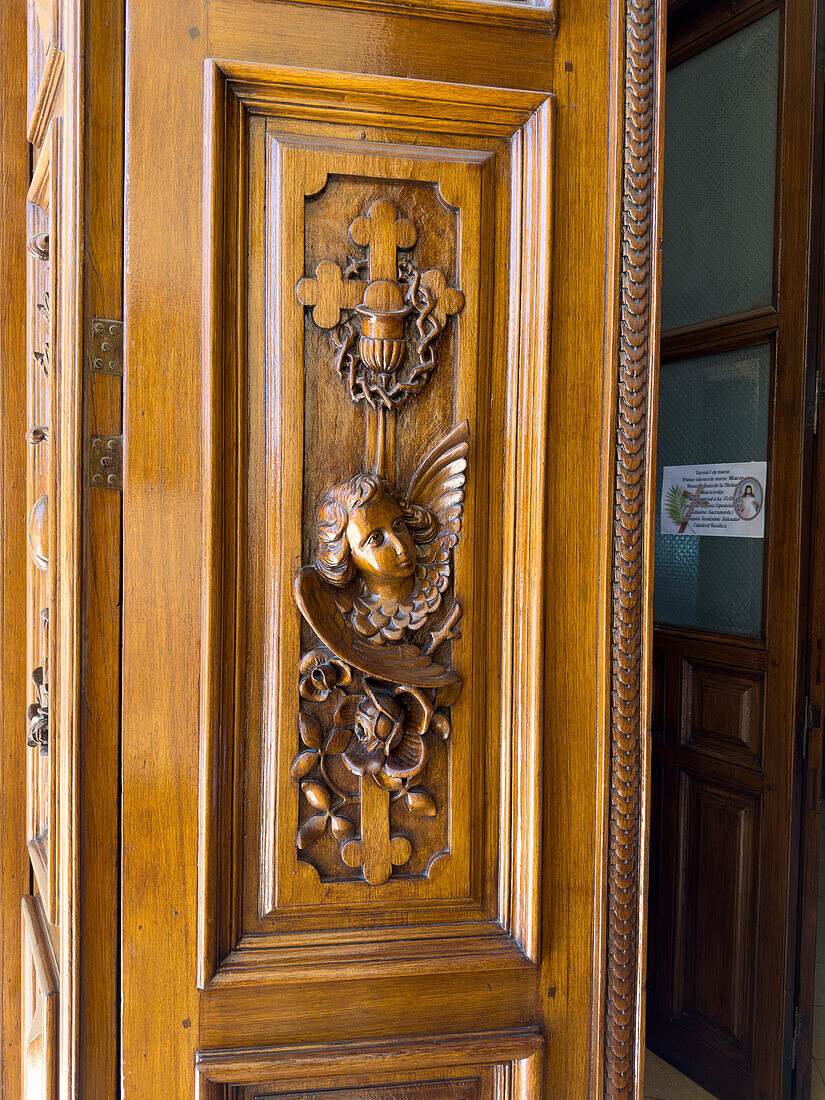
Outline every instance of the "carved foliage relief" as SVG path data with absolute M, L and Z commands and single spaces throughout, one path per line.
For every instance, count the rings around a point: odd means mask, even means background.
M 426 391 L 437 386 L 440 364 L 455 357 L 454 327 L 460 324 L 466 296 L 457 281 L 457 213 L 433 184 L 327 176 L 316 193 L 306 198 L 304 268 L 294 291 L 304 310 L 305 409 L 326 408 L 326 424 L 341 425 L 320 440 L 305 415 L 303 510 L 303 564 L 294 577 L 294 597 L 301 615 L 300 656 L 294 682 L 300 701 L 291 778 L 299 807 L 294 842 L 299 860 L 313 865 L 323 881 L 350 880 L 381 886 L 393 877 L 425 874 L 432 859 L 447 849 L 451 710 L 462 690 L 462 680 L 452 663 L 453 643 L 461 637 L 462 606 L 454 591 L 454 560 L 461 551 L 462 523 L 471 444 L 468 422 L 435 425 L 427 418 Z

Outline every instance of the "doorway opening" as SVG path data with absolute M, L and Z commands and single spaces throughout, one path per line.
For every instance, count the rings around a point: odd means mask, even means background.
M 821 777 L 822 583 L 816 568 L 825 551 L 825 528 L 817 518 L 817 484 L 824 484 L 817 455 L 820 340 L 822 74 L 813 61 L 822 39 L 817 0 L 672 0 L 668 9 L 668 50 L 664 121 L 663 238 L 653 609 L 652 755 L 648 929 L 646 1097 L 807 1100 L 819 1049 L 825 1066 L 825 1029 L 818 1039 L 816 997 L 825 998 L 825 980 L 815 983 L 817 949 L 825 962 L 825 932 L 816 948 Z

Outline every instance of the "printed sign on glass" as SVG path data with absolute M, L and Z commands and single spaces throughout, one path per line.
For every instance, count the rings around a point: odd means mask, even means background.
M 704 536 L 763 538 L 767 463 L 762 462 L 668 466 L 663 468 L 661 512 L 661 533 L 666 534 L 688 534 Z

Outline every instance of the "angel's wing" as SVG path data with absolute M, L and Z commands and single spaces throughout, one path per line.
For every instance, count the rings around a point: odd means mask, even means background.
M 304 567 L 297 573 L 294 583 L 295 598 L 301 613 L 322 641 L 336 656 L 366 674 L 386 681 L 420 687 L 438 687 L 455 682 L 458 678 L 457 674 L 436 663 L 415 646 L 388 644 L 377 645 L 357 635 L 350 627 L 336 603 L 333 593 L 313 567 Z
M 412 477 L 406 499 L 411 503 L 428 507 L 437 515 L 443 533 L 451 536 L 449 541 L 452 546 L 457 540 L 461 529 L 469 443 L 469 422 L 465 420 L 450 431 L 425 457 Z

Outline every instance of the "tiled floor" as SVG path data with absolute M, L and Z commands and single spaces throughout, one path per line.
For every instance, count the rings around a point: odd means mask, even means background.
M 670 1065 L 648 1050 L 645 1059 L 645 1086 L 644 1097 L 648 1100 L 713 1100 L 712 1095 L 684 1076 Z

